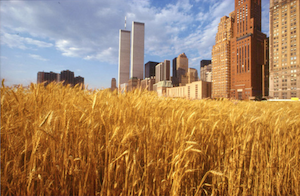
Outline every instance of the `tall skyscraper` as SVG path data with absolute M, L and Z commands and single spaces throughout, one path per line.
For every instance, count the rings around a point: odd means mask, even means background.
M 177 58 L 177 70 L 179 69 L 183 69 L 185 72 L 186 74 L 188 71 L 188 59 L 185 53 L 180 54 Z
M 134 22 L 133 20 L 132 24 L 132 28 L 131 47 L 131 71 L 130 75 L 132 79 L 133 78 L 135 77 L 139 79 L 143 79 L 143 75 L 144 55 L 144 23 Z
M 233 28 L 235 15 L 234 11 L 229 14 L 229 17 L 225 16 L 220 19 L 220 21 L 215 39 L 216 44 L 213 46 L 212 53 L 212 97 L 215 98 L 222 98 L 220 97 L 229 98 L 230 96 L 230 70 L 231 66 L 230 59 L 231 59 L 230 42 L 233 36 Z M 202 74 L 202 70 L 201 72 L 201 76 L 205 77 L 206 72 Z
M 130 31 L 124 30 L 120 30 L 119 33 L 119 47 L 118 72 L 118 87 L 120 87 L 120 85 L 128 82 L 130 73 Z
M 159 62 L 154 62 L 150 61 L 146 63 L 145 66 L 145 78 L 150 78 L 154 76 L 155 76 L 155 67 L 158 63 Z
M 235 0 L 235 14 L 236 18 L 234 24 L 234 35 L 232 40 L 231 38 L 231 84 L 230 97 L 237 99 L 248 99 L 255 96 L 262 96 L 262 71 L 261 67 L 264 62 L 264 40 L 266 39 L 266 35 L 261 32 L 261 0 Z
M 187 75 L 188 73 L 188 59 L 185 53 L 180 54 L 177 58 L 176 62 L 177 70 L 177 76 L 179 84 L 180 85 L 184 86 L 185 85 L 188 83 Z
M 177 76 L 177 57 L 175 57 L 172 61 L 172 82 L 173 86 L 179 86 L 179 80 Z
M 294 97 L 300 97 L 300 30 L 300 0 L 270 0 L 270 35 L 269 39 L 270 53 L 269 69 L 270 73 L 270 77 L 269 96 L 276 98 L 282 98 L 284 99 Z

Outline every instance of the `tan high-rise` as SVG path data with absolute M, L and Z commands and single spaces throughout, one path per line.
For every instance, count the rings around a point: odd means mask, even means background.
M 270 35 L 269 39 L 270 45 L 270 80 L 269 95 L 270 97 L 288 99 L 292 97 L 300 97 L 300 30 L 300 0 L 270 0 Z
M 143 79 L 144 56 L 144 39 L 145 29 L 145 25 L 144 23 L 136 22 L 133 21 L 132 23 L 131 48 L 131 74 L 131 78 L 134 78 Z
M 177 66 L 177 76 L 179 83 L 180 86 L 183 86 L 188 83 L 187 75 L 188 73 L 188 59 L 186 55 L 184 54 L 186 53 L 184 53 L 180 54 L 177 58 L 176 62 Z
M 130 67 L 130 38 L 131 34 L 130 31 L 122 30 L 120 30 L 119 33 L 119 50 L 118 69 L 118 89 L 121 85 L 122 84 L 127 83 L 129 79 Z
M 180 54 L 177 58 L 177 70 L 180 68 L 184 70 L 186 74 L 188 71 L 188 59 L 186 55 L 184 54 L 186 53 L 184 53 Z
M 198 73 L 197 69 L 193 68 L 188 68 L 188 83 L 192 83 L 193 82 L 198 81 Z
M 164 61 L 160 63 L 155 66 L 155 83 L 157 83 L 161 81 L 165 81 L 170 80 L 170 61 L 168 60 L 164 60 Z
M 212 53 L 212 81 L 213 79 L 212 88 L 212 97 L 217 98 L 224 97 L 228 98 L 230 95 L 230 59 L 230 41 L 233 36 L 234 15 L 235 16 L 234 12 L 231 12 L 229 17 L 225 16 L 221 18 L 215 40 L 216 40 L 216 44 L 213 46 Z

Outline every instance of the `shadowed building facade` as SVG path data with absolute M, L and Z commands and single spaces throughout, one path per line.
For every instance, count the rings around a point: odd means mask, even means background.
M 171 78 L 172 82 L 172 85 L 175 86 L 179 86 L 179 80 L 177 76 L 177 57 L 175 57 L 172 61 L 172 80 Z
M 270 33 L 269 42 L 270 56 L 269 67 L 270 75 L 269 79 L 270 83 L 269 90 L 269 96 L 272 97 L 282 99 L 288 99 L 292 97 L 300 97 L 300 30 L 300 0 L 270 0 Z
M 235 16 L 233 36 L 231 40 L 231 82 L 230 97 L 233 98 L 242 100 L 243 99 L 248 99 L 253 96 L 262 96 L 262 71 L 261 67 L 264 62 L 264 40 L 266 39 L 266 35 L 261 32 L 261 0 L 235 0 Z
M 68 85 L 68 84 L 72 86 L 74 86 L 74 72 L 67 70 L 63 70 L 62 72 L 61 70 L 60 77 L 60 81 L 63 82 L 63 85 Z
M 74 72 L 68 70 L 64 70 L 59 74 L 60 73 L 50 72 L 38 72 L 37 77 L 37 83 L 40 83 L 45 82 L 45 86 L 52 82 L 63 82 L 63 85 L 66 85 L 75 86 L 76 84 L 83 85 L 82 88 L 84 88 L 84 78 L 80 76 L 74 77 Z
M 155 76 L 155 66 L 160 63 L 156 62 L 154 62 L 150 61 L 146 63 L 145 66 L 145 78 L 150 78 Z
M 110 87 L 111 91 L 113 91 L 117 89 L 116 83 L 116 79 L 114 78 L 112 78 L 111 83 L 111 89 Z
M 47 86 L 49 83 L 54 82 L 60 82 L 60 74 L 52 72 L 38 72 L 37 77 L 37 83 L 41 83 L 45 82 L 44 85 L 45 86 Z
M 264 64 L 262 66 L 262 97 L 267 98 L 269 95 L 269 38 L 268 38 L 264 40 Z

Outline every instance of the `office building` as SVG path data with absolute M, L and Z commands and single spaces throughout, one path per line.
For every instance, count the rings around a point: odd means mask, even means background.
M 118 87 L 120 87 L 122 83 L 127 83 L 129 79 L 130 73 L 130 35 L 131 37 L 130 31 L 124 30 L 120 30 L 119 33 L 119 50 L 118 69 Z
M 198 81 L 198 73 L 197 69 L 193 68 L 188 68 L 188 83 L 192 83 L 193 82 Z
M 217 43 L 213 46 L 212 53 L 212 66 L 211 64 L 212 70 L 212 98 L 230 98 L 230 85 L 231 87 L 230 79 L 231 57 L 230 42 L 233 36 L 233 29 L 235 17 L 235 12 L 230 12 L 229 17 L 225 16 L 220 19 L 220 22 L 218 27 L 218 31 L 215 38 L 215 43 Z M 205 77 L 205 74 L 202 76 Z
M 186 55 L 184 54 L 186 53 L 183 53 L 179 55 L 176 60 L 177 79 L 178 79 L 179 86 L 183 86 L 187 84 L 188 82 L 188 75 L 187 77 L 188 71 L 188 59 Z
M 144 55 L 144 23 L 134 22 L 133 20 L 132 24 L 131 47 L 131 60 L 130 58 L 131 63 L 131 67 L 130 78 L 134 78 L 143 79 L 143 75 Z
M 175 86 L 179 86 L 179 81 L 177 75 L 177 57 L 175 57 L 172 61 L 172 76 L 171 81 L 172 79 L 172 85 Z
M 209 72 L 213 71 L 210 69 L 212 69 L 211 66 L 212 68 L 211 64 L 211 60 L 201 60 L 200 63 L 200 80 L 205 81 L 205 75 L 207 74 L 204 74 L 208 71 Z
M 170 80 L 170 61 L 168 60 L 164 60 L 164 61 L 156 65 L 155 70 L 155 83 L 157 83 L 161 81 L 165 81 Z
M 251 97 L 258 97 L 262 95 L 262 71 L 261 67 L 264 62 L 264 40 L 266 39 L 266 35 L 261 32 L 261 0 L 235 0 L 235 14 L 233 37 L 231 40 L 231 82 L 230 97 L 233 98 L 242 100 L 244 99 L 248 99 Z
M 155 76 L 155 67 L 158 63 L 159 62 L 154 62 L 150 61 L 146 63 L 145 66 L 145 78 L 150 78 Z
M 270 18 L 269 22 L 270 26 L 269 48 L 270 52 L 269 65 L 269 79 L 270 83 L 269 90 L 269 96 L 275 98 L 284 99 L 288 99 L 294 97 L 300 97 L 300 30 L 300 0 L 270 0 Z
M 181 69 L 185 71 L 186 74 L 188 71 L 188 59 L 185 53 L 183 53 L 179 55 L 176 60 L 177 62 L 176 61 L 177 70 Z
M 209 82 L 213 82 L 211 81 L 212 71 L 212 64 L 207 64 L 209 65 L 205 65 L 202 67 L 200 67 L 200 80 Z
M 201 60 L 200 63 L 200 68 L 206 66 L 204 65 L 208 65 L 211 64 L 211 60 Z

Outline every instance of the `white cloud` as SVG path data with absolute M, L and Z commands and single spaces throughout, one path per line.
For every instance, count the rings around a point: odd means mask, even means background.
M 52 47 L 53 45 L 53 44 L 38 40 L 26 37 L 22 37 L 17 34 L 10 34 L 3 31 L 1 33 L 1 38 L 2 44 L 9 46 L 11 48 L 17 48 L 25 50 L 25 49 L 29 49 L 29 47 L 32 46 L 41 47 L 39 48 Z M 30 46 L 28 46 L 29 44 Z
M 111 47 L 108 48 L 94 55 L 88 55 L 85 57 L 83 58 L 86 60 L 98 60 L 102 62 L 108 62 L 112 64 L 116 64 L 118 60 L 118 58 L 115 58 L 115 54 L 117 53 L 116 49 L 115 49 Z
M 38 55 L 34 54 L 29 54 L 30 57 L 34 59 L 43 61 L 47 61 L 50 59 L 46 59 Z

